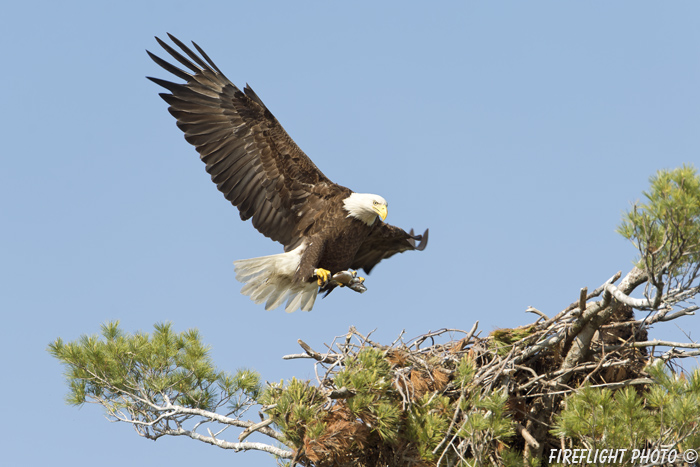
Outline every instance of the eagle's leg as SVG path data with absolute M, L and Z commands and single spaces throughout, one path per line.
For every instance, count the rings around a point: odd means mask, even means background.
M 317 277 L 317 282 L 319 286 L 322 286 L 326 284 L 329 280 L 331 274 L 330 271 L 322 268 L 316 268 L 318 269 L 314 269 L 314 273 Z

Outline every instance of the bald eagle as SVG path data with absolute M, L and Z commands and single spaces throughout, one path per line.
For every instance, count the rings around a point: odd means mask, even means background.
M 360 293 L 366 289 L 354 270 L 363 269 L 367 274 L 383 259 L 408 250 L 423 250 L 427 244 L 428 230 L 422 235 L 415 235 L 383 222 L 387 215 L 387 202 L 382 196 L 354 192 L 329 180 L 293 141 L 262 101 L 247 84 L 242 91 L 228 80 L 202 49 L 193 42 L 199 56 L 174 36 L 167 34 L 181 52 L 156 37 L 163 49 L 186 69 L 179 68 L 148 51 L 149 55 L 159 66 L 186 82 L 176 83 L 152 77 L 147 78 L 169 91 L 160 95 L 169 105 L 169 111 L 175 118 L 187 141 L 195 146 L 213 181 L 226 198 L 239 209 L 241 220 L 252 219 L 252 224 L 259 232 L 284 246 L 284 253 L 268 256 L 235 261 L 236 278 L 245 284 L 241 292 L 269 310 L 286 303 L 285 311 L 311 310 L 318 292 L 330 293 L 335 287 L 346 285 Z

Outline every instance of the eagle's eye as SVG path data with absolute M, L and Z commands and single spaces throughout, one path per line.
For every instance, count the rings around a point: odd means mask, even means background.
M 374 205 L 378 205 L 379 204 L 378 201 L 374 200 L 373 203 Z

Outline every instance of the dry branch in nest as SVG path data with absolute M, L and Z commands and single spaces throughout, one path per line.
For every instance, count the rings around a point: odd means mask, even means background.
M 546 457 L 550 449 L 561 447 L 560 440 L 551 434 L 554 416 L 560 411 L 563 398 L 583 385 L 614 389 L 632 385 L 642 391 L 651 381 L 644 370 L 653 358 L 666 360 L 697 355 L 700 345 L 649 341 L 647 329 L 651 324 L 693 314 L 695 306 L 680 307 L 671 295 L 665 296 L 659 307 L 642 319 L 635 319 L 633 307 L 620 300 L 647 278 L 636 267 L 615 289 L 615 296 L 609 286 L 619 279 L 619 273 L 591 293 L 584 288 L 576 301 L 553 318 L 531 308 L 539 317 L 533 324 L 513 329 L 499 329 L 482 338 L 477 332 L 478 321 L 471 330 L 442 329 L 405 342 L 402 335 L 392 345 L 380 345 L 353 328 L 344 336 L 336 338 L 323 353 L 300 341 L 304 353 L 284 357 L 315 359 L 319 390 L 326 399 L 315 408 L 314 424 L 299 432 L 299 442 L 294 443 L 299 464 L 329 467 L 390 465 L 413 466 L 456 465 L 464 459 L 485 463 L 500 464 L 499 453 L 506 448 L 516 451 L 526 459 Z M 506 410 L 500 415 L 489 404 L 495 394 L 504 398 Z M 368 377 L 363 380 L 359 375 L 373 372 L 388 380 L 384 386 Z M 417 434 L 415 423 L 422 423 L 424 428 L 434 424 L 434 432 Z M 504 435 L 497 414 L 507 423 L 510 435 Z M 399 409 L 392 415 L 386 406 L 393 404 Z M 659 353 L 660 347 L 671 347 L 671 351 Z M 367 359 L 368 354 L 374 355 L 376 360 Z M 395 430 L 394 437 L 385 430 Z

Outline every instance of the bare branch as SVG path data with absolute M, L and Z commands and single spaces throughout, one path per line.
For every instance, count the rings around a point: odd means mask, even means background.
M 163 431 L 164 434 L 175 436 L 186 436 L 196 440 L 220 447 L 220 448 L 233 450 L 237 452 L 242 451 L 255 450 L 269 453 L 284 459 L 291 459 L 294 455 L 294 451 L 284 450 L 267 444 L 255 442 L 230 442 L 218 439 L 211 436 L 207 436 L 179 427 L 176 429 L 168 429 Z
M 588 291 L 587 287 L 583 287 L 585 288 L 581 288 L 580 292 L 579 301 L 579 309 L 581 313 L 585 312 L 587 299 L 587 291 Z
M 305 351 L 308 356 L 320 362 L 327 363 L 334 363 L 337 359 L 337 357 L 329 355 L 323 355 L 311 349 L 311 347 L 300 339 L 297 340 L 299 344 Z
M 195 415 L 219 422 L 223 424 L 240 427 L 249 428 L 257 424 L 249 421 L 236 419 L 224 416 L 220 414 L 201 409 L 191 408 L 173 405 L 172 404 L 162 408 L 159 410 L 168 410 L 178 414 L 184 414 Z M 280 442 L 285 442 L 284 438 L 280 433 L 264 426 L 256 429 L 256 431 L 273 438 Z
M 274 422 L 269 418 L 265 420 L 250 426 L 240 434 L 238 438 L 240 442 L 243 442 L 250 434 L 263 428 L 268 426 Z
M 638 299 L 630 297 L 624 293 L 612 284 L 608 284 L 605 289 L 608 292 L 617 300 L 633 308 L 640 309 L 644 309 L 653 308 L 659 304 L 655 304 L 656 300 L 651 300 L 647 298 L 643 299 Z
M 531 306 L 530 306 L 524 311 L 535 314 L 541 317 L 545 320 L 547 320 L 550 318 L 549 317 L 539 310 Z
M 535 449 L 539 449 L 540 444 L 529 432 L 524 426 L 519 423 L 516 423 L 515 426 L 516 431 L 523 437 L 528 445 Z

